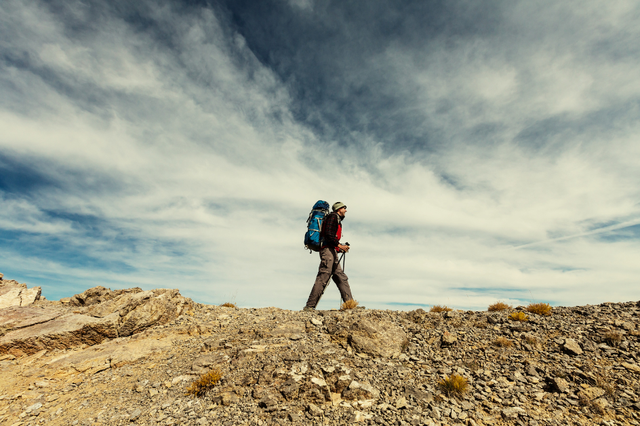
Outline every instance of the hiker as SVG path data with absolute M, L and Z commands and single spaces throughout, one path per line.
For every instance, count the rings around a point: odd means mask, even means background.
M 343 301 L 345 302 L 353 299 L 347 277 L 342 268 L 339 262 L 338 253 L 345 253 L 349 251 L 349 246 L 340 244 L 340 240 L 342 232 L 342 226 L 341 222 L 344 220 L 347 210 L 347 206 L 341 202 L 336 202 L 332 207 L 333 212 L 328 214 L 324 219 L 321 230 L 321 235 L 322 245 L 319 252 L 320 258 L 320 264 L 316 279 L 306 304 L 303 310 L 307 311 L 314 310 L 320 299 L 331 276 L 336 284 L 340 292 Z

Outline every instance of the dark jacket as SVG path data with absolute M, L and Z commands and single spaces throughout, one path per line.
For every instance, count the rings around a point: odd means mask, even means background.
M 337 213 L 333 212 L 328 215 L 325 218 L 322 225 L 321 236 L 323 243 L 323 247 L 326 247 L 336 249 L 339 244 L 342 230 L 341 219 Z

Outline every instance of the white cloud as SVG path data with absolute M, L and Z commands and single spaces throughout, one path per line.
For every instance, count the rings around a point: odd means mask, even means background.
M 635 97 L 637 62 L 599 63 L 580 50 L 529 45 L 512 58 L 491 40 L 428 51 L 428 62 L 420 51 L 389 50 L 373 61 L 412 90 L 417 88 L 417 107 L 427 122 L 437 125 L 451 144 L 432 155 L 385 154 L 374 135 L 363 135 L 364 153 L 329 144 L 293 118 L 287 87 L 253 55 L 241 35 L 226 32 L 211 11 L 197 15 L 180 15 L 161 7 L 153 18 L 170 29 L 178 48 L 170 49 L 113 17 L 99 23 L 92 38 L 73 37 L 40 3 L 8 2 L 3 8 L 1 22 L 16 33 L 2 47 L 37 59 L 33 69 L 47 69 L 45 75 L 17 67 L 1 71 L 0 94 L 18 89 L 28 104 L 38 106 L 27 112 L 13 97 L 0 103 L 0 153 L 31 161 L 61 187 L 35 189 L 25 197 L 4 195 L 0 229 L 25 231 L 25 242 L 45 242 L 47 235 L 65 238 L 65 244 L 83 255 L 115 266 L 98 267 L 68 258 L 39 258 L 4 249 L 0 268 L 12 267 L 45 282 L 48 273 L 74 281 L 74 292 L 82 291 L 84 281 L 111 286 L 176 287 L 199 300 L 217 304 L 233 298 L 242 305 L 301 308 L 316 276 L 317 258 L 301 251 L 306 215 L 317 198 L 346 202 L 349 208 L 344 237 L 354 246 L 346 261 L 355 297 L 370 308 L 390 302 L 436 304 L 482 309 L 499 298 L 514 303 L 524 299 L 568 304 L 601 302 L 610 298 L 629 299 L 634 293 L 638 240 L 605 241 L 591 229 L 599 224 L 638 221 L 638 127 L 631 118 L 612 130 L 608 137 L 566 130 L 555 148 L 542 144 L 539 150 L 519 144 L 516 137 L 531 125 L 565 113 L 577 118 Z M 102 220 L 98 234 L 85 231 L 70 218 L 49 216 L 49 211 L 66 211 Z M 467 140 L 474 126 L 498 121 L 502 127 L 497 141 Z M 624 13 L 615 12 L 607 20 L 609 26 L 626 25 Z M 337 291 L 329 288 L 321 306 L 335 307 Z M 544 14 L 536 18 L 548 31 L 555 20 Z M 515 9 L 511 18 L 518 24 L 527 11 Z M 618 72 L 618 85 L 601 77 Z M 59 81 L 88 92 L 76 93 Z M 451 108 L 442 113 L 442 101 L 449 101 Z M 576 20 L 594 19 L 595 11 Z M 573 28 L 579 38 L 589 33 Z
M 69 233 L 73 232 L 69 224 L 61 220 L 53 220 L 45 215 L 35 206 L 24 200 L 20 200 L 10 199 L 0 196 L 0 202 L 2 206 L 0 210 L 0 228 L 9 231 L 21 231 L 31 233 L 39 233 L 51 235 L 55 235 Z

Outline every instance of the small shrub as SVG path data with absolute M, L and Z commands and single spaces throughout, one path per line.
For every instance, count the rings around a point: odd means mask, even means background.
M 535 346 L 538 344 L 538 339 L 535 337 L 531 335 L 526 335 L 525 338 L 525 342 L 530 345 Z
M 607 396 L 611 397 L 615 396 L 616 387 L 610 378 L 597 374 L 595 379 L 596 383 L 596 386 L 604 390 Z
M 511 347 L 513 344 L 514 343 L 510 340 L 504 337 L 500 337 L 493 341 L 493 345 L 499 347 Z
M 591 403 L 591 400 L 583 393 L 578 393 L 578 402 L 580 406 L 589 407 Z
M 342 311 L 350 309 L 353 309 L 357 307 L 359 303 L 358 301 L 352 299 L 345 302 L 341 305 L 340 310 Z
M 188 395 L 193 395 L 199 397 L 203 396 L 205 394 L 215 386 L 220 380 L 222 376 L 219 370 L 213 369 L 203 375 L 195 381 L 187 388 L 186 393 Z
M 622 340 L 622 336 L 620 332 L 611 331 L 604 334 L 603 339 L 609 346 L 616 347 L 620 344 Z
M 532 304 L 534 303 L 527 305 L 526 309 L 528 312 L 533 313 L 544 316 L 549 316 L 551 315 L 552 307 L 547 303 L 538 303 Z
M 597 414 L 603 415 L 607 412 L 604 409 L 603 405 L 591 400 L 583 393 L 578 393 L 578 404 L 583 407 L 584 407 Z
M 512 306 L 502 302 L 496 302 L 488 307 L 488 311 L 490 312 L 507 310 L 508 309 L 512 309 Z
M 463 377 L 453 373 L 450 377 L 443 379 L 438 382 L 438 388 L 444 393 L 448 396 L 455 395 L 461 395 L 468 390 L 468 384 L 467 380 Z
M 430 312 L 434 312 L 438 313 L 441 312 L 452 311 L 452 308 L 446 307 L 448 306 L 435 305 L 431 307 Z
M 508 317 L 510 320 L 515 321 L 525 322 L 529 320 L 529 317 L 523 312 L 515 312 L 511 314 Z
M 219 306 L 223 307 L 236 308 L 237 308 L 237 305 L 233 303 L 229 302 L 227 302 L 225 303 Z

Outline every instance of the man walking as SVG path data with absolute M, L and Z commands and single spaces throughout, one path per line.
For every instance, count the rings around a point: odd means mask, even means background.
M 332 277 L 340 292 L 343 302 L 353 299 L 347 277 L 339 263 L 338 253 L 349 252 L 349 246 L 340 244 L 340 240 L 342 233 L 342 226 L 341 222 L 344 220 L 347 210 L 347 206 L 341 202 L 336 202 L 332 207 L 333 212 L 327 215 L 322 223 L 321 236 L 323 244 L 319 253 L 320 257 L 320 264 L 318 273 L 304 310 L 314 310 L 320 299 L 329 281 L 330 277 Z

